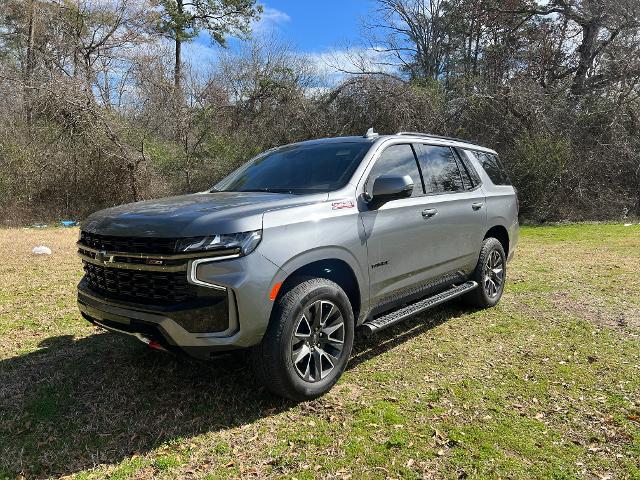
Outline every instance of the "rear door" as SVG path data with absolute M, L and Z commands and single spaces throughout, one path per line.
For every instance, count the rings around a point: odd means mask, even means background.
M 430 264 L 430 277 L 436 277 L 459 270 L 468 273 L 475 267 L 486 226 L 486 198 L 477 174 L 468 170 L 455 150 L 448 146 L 432 145 L 426 144 L 414 144 L 423 176 L 425 187 L 424 206 L 432 215 L 424 220 L 428 232 L 425 236 L 429 243 L 425 246 Z

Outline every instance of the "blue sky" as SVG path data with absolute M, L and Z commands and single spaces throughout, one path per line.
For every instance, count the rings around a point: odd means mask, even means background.
M 280 32 L 283 38 L 290 41 L 302 51 L 307 52 L 322 52 L 332 48 L 338 48 L 344 44 L 356 41 L 361 33 L 360 22 L 374 7 L 372 0 L 270 0 L 262 4 L 265 8 L 265 21 L 269 22 L 269 17 L 274 18 L 274 12 L 278 12 L 286 17 L 280 17 L 274 27 Z
M 341 58 L 340 53 L 345 51 L 348 46 L 352 48 L 362 44 L 362 22 L 375 7 L 375 0 L 269 0 L 260 2 L 264 8 L 262 18 L 253 26 L 254 34 L 272 36 L 294 48 L 297 52 L 307 55 L 312 62 L 316 62 L 321 67 L 326 68 L 327 58 Z M 220 52 L 211 45 L 211 41 L 206 32 L 202 32 L 192 43 L 185 46 L 185 58 L 198 70 L 205 71 L 214 64 Z M 234 51 L 239 45 L 238 41 L 230 39 L 229 48 Z

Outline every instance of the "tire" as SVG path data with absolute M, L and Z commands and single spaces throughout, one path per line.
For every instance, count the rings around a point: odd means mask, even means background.
M 464 297 L 465 301 L 470 305 L 481 308 L 489 308 L 495 306 L 499 301 L 502 295 L 506 278 L 506 256 L 502 244 L 495 238 L 489 237 L 484 240 L 482 246 L 477 265 L 470 279 L 478 282 L 478 288 L 472 291 Z
M 352 349 L 355 324 L 351 305 L 345 292 L 334 282 L 321 278 L 303 279 L 294 285 L 279 298 L 273 310 L 269 325 L 261 343 L 252 349 L 251 356 L 253 370 L 259 381 L 273 394 L 297 401 L 314 399 L 328 392 L 344 372 Z

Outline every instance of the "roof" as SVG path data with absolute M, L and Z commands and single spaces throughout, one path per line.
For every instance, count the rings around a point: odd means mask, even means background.
M 464 139 L 453 137 L 442 136 L 417 132 L 404 132 L 400 131 L 392 137 L 411 138 L 417 138 L 421 140 L 431 140 L 439 143 L 470 149 L 487 151 L 492 153 L 496 153 L 494 150 Z
M 496 153 L 494 150 L 463 139 L 428 134 L 415 132 L 398 132 L 400 133 L 389 135 L 381 135 L 377 134 L 366 136 L 344 136 L 323 138 L 297 142 L 296 144 L 312 145 L 316 144 L 333 143 L 367 143 L 372 144 L 379 140 L 396 138 L 410 140 L 429 140 L 436 144 L 447 145 L 476 150 L 487 151 L 487 152 Z
M 347 136 L 340 136 L 338 137 L 332 137 L 316 139 L 309 140 L 305 141 L 297 142 L 295 143 L 302 144 L 311 144 L 334 143 L 372 143 L 380 137 Z

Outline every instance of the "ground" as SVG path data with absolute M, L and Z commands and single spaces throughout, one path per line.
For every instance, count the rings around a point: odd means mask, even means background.
M 508 271 L 509 281 L 502 302 L 491 310 L 473 311 L 455 303 L 413 319 L 369 339 L 359 338 L 347 372 L 331 393 L 316 401 L 298 404 L 276 398 L 257 387 L 246 363 L 232 356 L 209 363 L 180 359 L 152 350 L 134 340 L 99 331 L 82 320 L 76 309 L 74 288 L 81 275 L 80 262 L 74 255 L 74 229 L 0 229 L 0 479 L 71 476 L 79 479 L 275 477 L 306 478 L 640 478 L 640 226 L 586 224 L 522 229 L 521 245 Z M 39 243 L 53 248 L 52 256 L 33 256 L 30 249 Z

